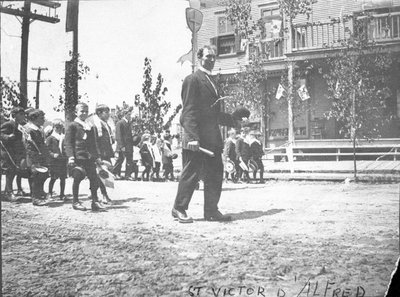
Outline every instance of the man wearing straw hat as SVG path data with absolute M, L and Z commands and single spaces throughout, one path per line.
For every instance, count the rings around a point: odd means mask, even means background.
M 183 165 L 174 205 L 172 211 L 172 216 L 181 223 L 192 223 L 193 219 L 186 213 L 194 191 L 198 183 L 201 174 L 204 180 L 204 218 L 208 221 L 230 221 L 231 217 L 221 213 L 218 208 L 222 188 L 223 174 L 223 166 L 222 157 L 223 143 L 220 131 L 219 125 L 236 127 L 244 117 L 248 117 L 250 113 L 247 109 L 242 108 L 235 111 L 232 115 L 222 112 L 220 104 L 221 97 L 211 74 L 216 59 L 215 48 L 206 45 L 198 50 L 197 57 L 199 61 L 199 69 L 194 73 L 186 77 L 183 83 L 181 94 L 183 105 L 180 122 L 183 129 L 182 146 L 182 155 Z M 213 153 L 204 154 L 204 149 Z
M 21 164 L 21 160 L 25 158 L 25 150 L 23 142 L 22 132 L 17 128 L 25 122 L 25 115 L 23 107 L 14 107 L 11 111 L 11 115 L 12 119 L 2 124 L 1 127 L 0 139 L 1 153 L 1 169 L 5 174 L 6 179 L 4 195 L 6 200 L 10 201 L 14 201 L 17 199 L 12 192 L 12 186 L 14 178 Z

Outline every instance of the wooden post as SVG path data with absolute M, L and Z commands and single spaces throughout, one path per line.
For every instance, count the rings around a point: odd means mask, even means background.
M 27 85 L 28 77 L 27 79 L 28 59 L 28 46 L 29 36 L 30 18 L 29 13 L 31 9 L 31 0 L 25 0 L 24 5 L 24 11 L 27 14 L 23 18 L 22 23 L 21 46 L 21 52 L 20 75 L 20 88 L 21 100 L 20 104 L 22 108 L 27 108 L 28 96 L 27 89 Z
M 294 171 L 293 149 L 295 138 L 294 131 L 294 127 L 293 104 L 293 74 L 295 63 L 290 61 L 288 71 L 288 90 L 287 94 L 288 98 L 287 97 L 288 105 L 288 145 L 286 149 L 286 152 L 288 159 L 290 171 L 293 175 Z

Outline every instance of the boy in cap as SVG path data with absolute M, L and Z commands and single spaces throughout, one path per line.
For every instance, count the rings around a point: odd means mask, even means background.
M 225 142 L 223 154 L 225 164 L 228 162 L 232 162 L 236 165 L 235 166 L 237 172 L 237 168 L 236 151 L 235 152 L 236 144 L 236 129 L 232 128 L 228 131 L 228 137 Z M 230 172 L 225 171 L 225 178 L 227 182 L 229 178 L 229 174 L 231 174 L 231 181 L 236 182 L 235 172 L 228 173 Z
M 97 145 L 100 155 L 101 160 L 108 162 L 111 166 L 111 159 L 114 155 L 112 146 L 113 142 L 111 128 L 107 122 L 110 117 L 110 109 L 107 105 L 101 104 L 96 107 L 95 114 L 93 118 L 94 125 L 96 136 Z M 105 185 L 99 179 L 98 183 L 103 197 L 102 202 L 106 204 L 112 202 L 107 192 Z
M 48 177 L 48 169 L 50 161 L 50 156 L 49 151 L 45 143 L 44 132 L 42 129 L 45 121 L 45 113 L 39 109 L 33 109 L 28 115 L 28 123 L 26 126 L 25 144 L 27 156 L 27 164 L 31 171 L 32 193 L 32 203 L 36 206 L 43 206 L 47 204 L 45 193 L 43 187 L 45 182 Z
M 263 154 L 264 154 L 262 145 L 260 141 L 256 138 L 257 134 L 257 132 L 252 130 L 249 134 L 250 154 L 250 158 L 256 163 L 258 168 L 260 172 L 260 183 L 264 183 L 263 175 L 264 173 L 264 167 L 262 162 L 262 158 Z M 257 171 L 253 171 L 253 178 L 255 181 Z
M 244 181 L 248 183 L 250 179 L 248 170 L 245 169 L 241 166 L 247 167 L 248 162 L 250 158 L 250 147 L 248 143 L 248 139 L 247 139 L 249 132 L 250 129 L 247 127 L 245 127 L 241 129 L 241 133 L 239 138 L 237 139 L 236 144 L 236 153 L 238 165 L 237 170 L 238 168 L 238 174 L 237 176 L 240 182 Z
M 55 182 L 58 179 L 60 179 L 60 194 L 59 199 L 64 201 L 65 197 L 65 186 L 67 174 L 67 159 L 65 151 L 64 136 L 64 123 L 60 120 L 55 120 L 53 123 L 53 129 L 50 135 L 46 139 L 46 144 L 49 150 L 51 158 L 50 163 L 50 174 L 51 178 L 49 184 L 49 190 L 48 195 L 52 195 Z

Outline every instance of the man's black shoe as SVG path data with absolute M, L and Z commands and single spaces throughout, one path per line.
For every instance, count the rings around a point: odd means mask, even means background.
M 102 204 L 101 202 L 92 202 L 91 207 L 92 211 L 105 211 L 106 209 Z
M 79 201 L 75 201 L 77 202 L 73 202 L 72 207 L 75 210 L 85 211 L 88 209 Z
M 185 211 L 178 211 L 177 209 L 173 208 L 172 211 L 172 216 L 176 219 L 181 223 L 193 223 L 193 219 L 185 213 L 187 212 Z
M 205 220 L 208 221 L 212 221 L 223 222 L 232 221 L 232 217 L 228 215 L 224 215 L 218 211 L 213 214 L 208 214 L 204 215 Z

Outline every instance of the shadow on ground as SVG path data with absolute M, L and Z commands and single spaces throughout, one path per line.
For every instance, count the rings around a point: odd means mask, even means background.
M 240 220 L 255 219 L 264 216 L 269 216 L 277 214 L 285 211 L 285 209 L 269 209 L 271 210 L 263 211 L 246 211 L 238 213 L 230 213 L 226 215 L 231 215 L 233 220 Z
M 144 198 L 137 197 L 134 197 L 130 198 L 117 200 L 115 199 L 112 200 L 112 204 L 113 206 L 117 206 L 121 205 L 125 203 L 131 202 L 135 202 L 140 201 L 146 199 Z

